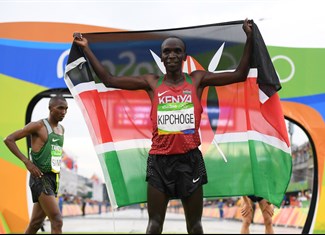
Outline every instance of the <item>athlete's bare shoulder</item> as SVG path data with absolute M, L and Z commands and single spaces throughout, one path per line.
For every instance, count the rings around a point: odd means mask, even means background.
M 158 80 L 160 77 L 161 76 L 156 74 L 150 73 L 148 74 L 142 75 L 147 78 L 145 79 L 149 79 Z
M 151 100 L 153 100 L 154 93 L 155 89 L 157 86 L 158 81 L 161 76 L 160 76 L 156 74 L 147 74 L 143 76 L 147 83 L 147 87 L 146 91 L 148 94 Z
M 205 76 L 207 72 L 203 70 L 196 70 L 194 71 L 189 74 L 194 80 L 195 81 L 196 87 L 200 87 L 201 86 L 201 82 L 204 77 Z
M 192 71 L 189 75 L 195 79 L 200 79 L 206 75 L 204 74 L 208 73 L 204 70 L 194 70 L 196 71 Z
M 155 88 L 158 81 L 161 76 L 160 76 L 156 74 L 151 73 L 149 74 L 144 75 L 151 89 L 154 89 Z
M 42 128 L 43 126 L 44 128 L 44 123 L 42 119 L 41 119 L 37 121 L 33 121 L 29 123 L 24 127 L 26 127 L 30 128 L 34 130 L 38 130 Z

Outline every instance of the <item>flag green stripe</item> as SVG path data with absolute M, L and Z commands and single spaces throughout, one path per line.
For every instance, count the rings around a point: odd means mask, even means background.
M 291 155 L 262 142 L 250 140 L 249 144 L 242 142 L 236 143 L 218 144 L 227 158 L 227 162 L 225 162 L 215 146 L 211 145 L 204 157 L 206 165 L 208 177 L 208 184 L 204 186 L 204 193 L 205 197 L 225 196 L 223 197 L 246 195 L 256 195 L 261 196 L 267 199 L 276 206 L 280 206 L 285 192 L 290 181 L 291 171 Z
M 128 201 L 128 194 L 124 192 L 126 192 L 126 186 L 124 181 L 123 180 L 123 174 L 121 170 L 121 167 L 117 153 L 118 152 L 112 151 L 111 152 L 107 152 L 102 155 L 103 157 L 101 164 L 105 164 L 105 168 L 103 165 L 101 169 L 107 169 L 110 178 L 110 182 L 112 186 L 114 192 L 109 192 L 115 194 L 116 204 L 119 205 L 118 201 L 116 200 Z
M 226 163 L 215 145 L 211 144 L 204 156 L 208 177 L 208 184 L 204 185 L 204 197 L 223 197 L 247 195 L 257 195 L 265 198 L 275 205 L 279 207 L 289 183 L 292 169 L 292 160 L 291 155 L 272 146 L 259 141 L 251 140 L 247 142 L 221 143 L 218 145 L 228 160 Z M 116 203 L 118 207 L 145 202 L 147 189 L 145 178 L 148 153 L 149 149 L 139 148 L 134 148 L 125 150 L 106 152 L 104 155 L 104 161 L 105 166 L 108 170 L 113 191 L 116 199 Z
M 291 155 L 271 146 L 254 141 L 249 141 L 251 152 L 252 165 L 252 167 L 254 174 L 254 186 L 255 194 L 263 197 L 268 199 L 272 203 L 277 206 L 280 207 L 285 193 L 289 184 L 292 172 L 292 159 Z M 253 151 L 255 151 L 255 159 L 253 156 Z
M 114 192 L 109 193 L 114 193 L 116 201 L 117 206 L 120 207 L 132 204 L 134 204 L 146 201 L 146 194 L 147 188 L 145 179 L 148 153 L 149 149 L 135 148 L 137 149 L 132 149 L 117 151 L 106 152 L 103 157 L 104 158 L 101 162 L 106 165 L 101 167 L 104 169 L 107 168 L 110 177 L 110 181 L 112 188 Z

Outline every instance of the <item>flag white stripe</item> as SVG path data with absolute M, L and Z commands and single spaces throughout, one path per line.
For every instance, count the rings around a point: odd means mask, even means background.
M 257 78 L 258 72 L 257 68 L 250 68 L 250 69 L 247 76 L 248 79 L 253 78 Z M 213 73 L 218 73 L 229 72 L 233 72 L 236 70 L 232 69 L 230 70 L 221 70 L 213 71 Z
M 68 72 L 78 66 L 82 66 L 86 61 L 84 57 L 81 57 L 76 60 L 66 65 L 65 70 L 65 74 L 66 76 Z
M 262 104 L 264 104 L 269 98 L 260 88 L 259 90 L 259 99 Z
M 132 140 L 128 140 L 113 142 L 109 142 L 101 144 L 95 146 L 95 150 L 97 154 L 101 154 L 106 152 L 117 151 L 127 150 L 139 148 L 150 148 L 151 146 L 151 139 L 130 139 Z
M 229 133 L 223 134 L 219 134 L 215 135 L 213 141 L 219 144 L 221 143 L 240 142 L 246 142 L 249 140 L 254 140 L 262 142 L 272 146 L 281 150 L 291 155 L 291 148 L 286 145 L 286 143 L 275 137 L 267 135 L 265 135 L 255 131 L 249 131 L 247 132 Z M 115 142 L 109 142 L 101 144 L 95 146 L 95 150 L 97 154 L 101 154 L 106 152 L 128 150 L 138 148 L 151 148 L 151 139 L 131 139 L 127 140 Z
M 87 91 L 91 91 L 96 90 L 99 92 L 104 92 L 111 91 L 120 90 L 122 89 L 112 88 L 108 88 L 102 83 L 96 83 L 93 81 L 89 81 L 91 82 L 85 82 L 78 84 L 77 85 L 73 87 L 69 86 L 69 89 L 73 89 L 74 91 L 73 93 L 77 95 L 83 92 Z M 255 69 L 250 69 L 248 76 L 248 79 L 255 78 L 256 78 L 257 74 L 257 69 L 253 68 Z M 223 72 L 227 72 L 225 71 L 215 71 L 215 73 Z M 226 70 L 229 71 L 231 70 Z M 67 77 L 68 79 L 68 76 Z
M 78 84 L 74 87 L 74 90 L 79 94 L 86 91 L 90 91 L 97 90 L 99 92 L 104 92 L 117 90 L 121 90 L 122 89 L 112 88 L 108 88 L 102 83 L 96 83 L 93 81 L 89 81 L 91 82 L 86 82 Z
M 259 133 L 260 132 L 249 130 L 251 131 L 243 132 L 230 133 L 222 134 L 216 134 L 214 137 L 214 142 L 215 140 L 218 144 L 222 143 L 237 142 L 246 142 L 249 140 L 253 140 L 262 142 L 272 146 L 281 150 L 289 154 L 291 154 L 291 147 L 288 147 L 287 144 L 276 137 Z

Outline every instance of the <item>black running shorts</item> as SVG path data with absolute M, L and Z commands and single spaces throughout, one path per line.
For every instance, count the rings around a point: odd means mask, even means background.
M 29 184 L 31 191 L 32 195 L 32 199 L 34 203 L 38 202 L 38 199 L 42 192 L 46 194 L 47 195 L 53 195 L 57 198 L 57 194 L 59 185 L 59 174 L 54 173 L 50 172 L 51 173 L 44 173 L 42 177 L 40 178 L 33 177 L 32 174 L 30 177 Z
M 259 202 L 264 199 L 261 197 L 256 196 L 252 195 L 247 196 L 251 199 L 249 200 L 252 200 L 254 203 Z
M 180 199 L 188 197 L 200 186 L 207 183 L 207 177 L 205 165 L 202 155 L 201 151 L 197 148 L 184 154 L 166 155 L 151 155 L 150 153 L 147 162 L 147 171 L 146 180 L 149 184 L 165 194 L 169 195 L 170 199 Z

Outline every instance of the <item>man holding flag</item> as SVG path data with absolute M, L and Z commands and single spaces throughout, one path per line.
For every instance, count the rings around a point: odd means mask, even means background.
M 221 86 L 245 81 L 249 70 L 252 50 L 252 23 L 246 19 L 243 24 L 243 29 L 246 34 L 247 38 L 242 58 L 235 71 L 216 73 L 200 70 L 193 71 L 189 74 L 183 73 L 182 66 L 187 57 L 185 42 L 178 37 L 168 37 L 161 45 L 161 60 L 166 70 L 166 74 L 162 76 L 151 74 L 147 74 L 136 76 L 115 76 L 105 69 L 90 48 L 87 39 L 80 34 L 74 34 L 74 42 L 83 49 L 84 53 L 98 77 L 103 83 L 107 87 L 129 90 L 143 90 L 147 92 L 152 104 L 151 114 L 152 126 L 152 143 L 147 162 L 147 200 L 149 219 L 146 233 L 161 233 L 169 200 L 179 198 L 182 202 L 185 214 L 188 233 L 201 234 L 203 230 L 201 221 L 203 206 L 203 192 L 202 185 L 207 184 L 207 178 L 205 166 L 201 151 L 197 148 L 201 145 L 199 130 L 202 110 L 201 99 L 204 88 L 208 86 Z

